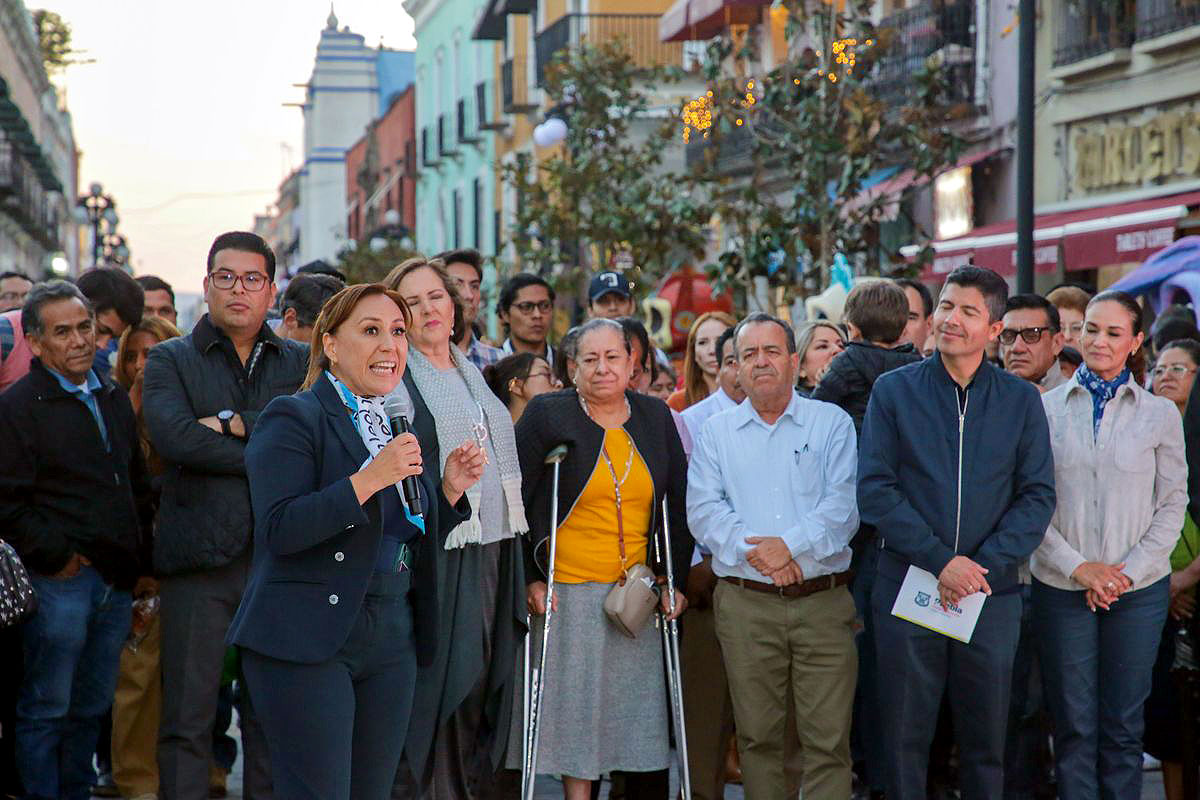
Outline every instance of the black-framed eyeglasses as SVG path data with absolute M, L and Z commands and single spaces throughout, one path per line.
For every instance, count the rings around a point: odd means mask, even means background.
M 550 312 L 552 308 L 552 304 L 549 300 L 536 302 L 528 301 L 513 303 L 513 307 L 523 314 L 531 314 L 536 310 L 544 314 Z
M 269 278 L 264 274 L 256 272 L 248 273 L 240 276 L 230 271 L 218 271 L 210 274 L 210 278 L 214 287 L 221 290 L 230 290 L 240 280 L 245 291 L 253 293 L 263 290 L 269 282 Z
M 1039 326 L 1020 329 L 1003 329 L 999 335 L 1000 342 L 1006 346 L 1014 343 L 1018 335 L 1028 344 L 1035 344 L 1040 341 L 1043 335 L 1047 332 L 1053 333 L 1057 330 L 1050 326 Z

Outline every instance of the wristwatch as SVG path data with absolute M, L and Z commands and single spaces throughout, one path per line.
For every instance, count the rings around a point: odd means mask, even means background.
M 234 411 L 227 409 L 220 411 L 216 415 L 221 425 L 223 434 L 228 436 L 233 434 L 232 433 L 230 422 L 234 415 Z

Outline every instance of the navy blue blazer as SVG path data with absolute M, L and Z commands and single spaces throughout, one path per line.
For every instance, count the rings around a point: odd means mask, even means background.
M 332 384 L 323 377 L 309 391 L 273 399 L 259 417 L 244 453 L 255 523 L 253 565 L 243 598 L 226 641 L 270 657 L 301 663 L 320 663 L 333 657 L 348 638 L 375 566 L 383 525 L 379 493 L 360 506 L 349 479 L 365 462 L 369 454 Z M 439 623 L 437 574 L 448 532 L 469 517 L 470 509 L 465 495 L 452 507 L 442 493 L 438 462 L 423 445 L 424 471 L 420 477 L 427 497 L 436 499 L 426 511 L 426 535 L 416 540 L 411 594 L 418 662 L 426 665 L 436 653 Z

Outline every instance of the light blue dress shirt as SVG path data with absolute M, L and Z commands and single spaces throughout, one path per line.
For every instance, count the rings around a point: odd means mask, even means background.
M 107 450 L 109 444 L 106 426 L 94 392 L 101 388 L 101 383 L 94 371 L 89 371 L 85 383 L 78 385 L 71 383 L 66 377 L 54 370 L 47 367 L 47 371 L 54 376 L 62 388 L 85 404 L 92 414 L 98 426 L 100 434 Z
M 857 440 L 851 417 L 836 406 L 794 395 L 787 409 L 773 425 L 766 425 L 749 401 L 711 416 L 698 433 L 689 467 L 687 501 L 689 528 L 697 540 L 713 553 L 714 574 L 770 582 L 768 578 L 748 564 L 745 557 L 754 546 L 745 542 L 746 537 L 782 537 L 806 578 L 847 571 L 852 557 L 848 543 L 860 525 L 856 502 Z
M 690 406 L 680 413 L 694 442 L 705 422 L 715 414 L 738 405 L 721 387 L 717 386 L 715 390 L 702 400 Z

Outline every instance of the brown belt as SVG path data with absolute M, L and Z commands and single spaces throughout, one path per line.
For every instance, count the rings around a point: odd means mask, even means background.
M 852 581 L 853 571 L 845 571 L 838 573 L 825 575 L 803 581 L 799 583 L 781 587 L 774 584 L 727 576 L 722 576 L 721 580 L 743 588 L 759 592 L 767 593 L 787 598 L 794 598 L 805 597 L 823 591 L 846 585 Z

